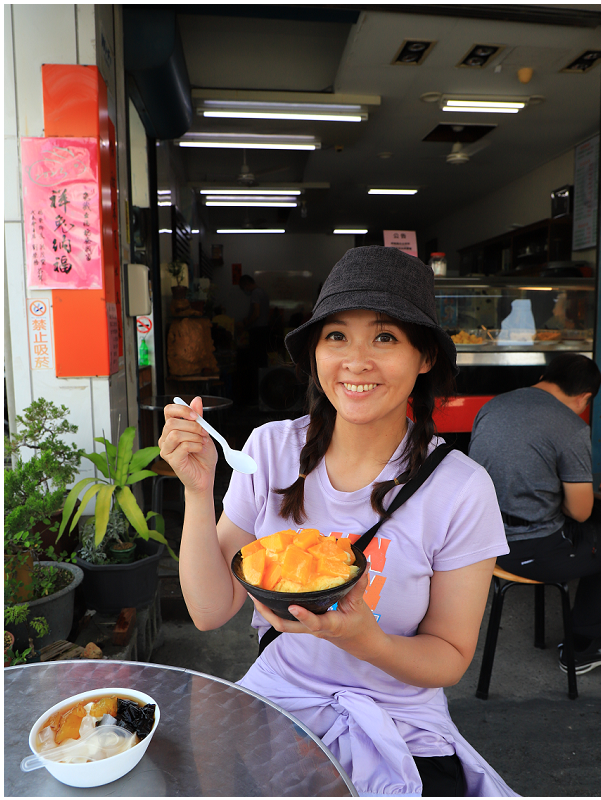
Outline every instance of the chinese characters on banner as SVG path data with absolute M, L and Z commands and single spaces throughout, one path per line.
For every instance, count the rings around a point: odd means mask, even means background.
M 119 331 L 117 315 L 117 308 L 115 303 L 106 303 L 107 310 L 108 330 L 109 356 L 109 374 L 113 374 L 119 370 Z
M 416 231 L 396 231 L 398 230 L 388 231 L 383 231 L 385 247 L 394 247 L 412 256 L 418 257 L 416 235 Z
M 51 302 L 49 298 L 39 298 L 34 300 L 28 299 L 28 326 L 31 370 L 37 370 L 54 369 L 54 359 L 52 335 L 52 328 L 50 315 L 51 311 Z
M 101 233 L 98 180 L 98 144 L 95 138 L 22 138 L 23 194 L 27 266 L 27 284 L 30 289 L 102 289 Z
M 574 202 L 572 244 L 572 250 L 576 251 L 595 247 L 597 238 L 598 196 L 599 150 L 599 135 L 596 136 L 581 144 L 575 148 L 574 183 Z

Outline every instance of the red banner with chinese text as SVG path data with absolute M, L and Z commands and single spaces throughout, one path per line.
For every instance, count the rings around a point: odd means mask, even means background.
M 94 138 L 21 138 L 24 217 L 24 224 L 26 236 L 27 284 L 30 289 L 102 289 L 103 282 L 99 193 L 98 140 Z

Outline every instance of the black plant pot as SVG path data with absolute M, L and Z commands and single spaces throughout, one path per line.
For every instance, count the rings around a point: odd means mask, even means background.
M 14 649 L 21 651 L 29 646 L 29 637 L 33 636 L 36 649 L 40 649 L 56 641 L 66 639 L 72 627 L 74 612 L 75 591 L 83 581 L 84 576 L 78 567 L 70 563 L 46 561 L 40 561 L 40 566 L 50 566 L 71 572 L 74 576 L 72 582 L 62 589 L 49 596 L 27 602 L 30 619 L 42 615 L 46 620 L 50 629 L 48 634 L 43 637 L 36 637 L 27 622 L 7 627 L 15 637 Z M 27 663 L 33 663 L 29 658 Z
M 148 606 L 154 598 L 158 584 L 158 566 L 164 550 L 164 545 L 153 541 L 136 540 L 137 554 L 144 553 L 146 557 L 128 564 L 109 564 L 95 565 L 77 557 L 77 563 L 84 573 L 82 587 L 86 607 L 102 613 L 118 613 L 123 608 Z

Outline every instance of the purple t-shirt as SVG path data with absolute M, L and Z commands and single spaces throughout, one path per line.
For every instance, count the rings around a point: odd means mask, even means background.
M 487 471 L 459 451 L 452 451 L 417 492 L 383 524 L 367 550 L 370 584 L 364 597 L 383 630 L 390 634 L 413 636 L 428 609 L 432 572 L 452 570 L 509 552 L 494 488 Z M 240 684 L 266 696 L 298 716 L 344 761 L 359 769 L 357 756 L 344 758 L 344 739 L 331 733 L 340 718 L 339 696 L 344 693 L 348 714 L 364 731 L 369 724 L 363 702 L 374 701 L 390 717 L 411 755 L 448 755 L 456 751 L 459 735 L 446 710 L 446 700 L 441 689 L 427 689 L 404 684 L 365 661 L 358 660 L 329 642 L 307 635 L 283 634 L 270 644 Z M 236 525 L 259 538 L 296 525 L 278 515 L 282 497 L 271 490 L 289 486 L 298 477 L 300 452 L 305 440 L 308 417 L 269 423 L 253 431 L 243 450 L 254 457 L 259 469 L 253 476 L 234 472 L 223 502 L 225 515 Z M 332 488 L 324 461 L 305 479 L 305 527 L 317 528 L 324 534 L 360 536 L 379 520 L 370 505 L 371 485 L 353 492 L 342 492 Z M 404 440 L 376 480 L 391 480 L 403 471 L 403 462 L 396 460 L 404 445 Z M 372 778 L 355 776 L 360 791 L 375 791 Z M 261 636 L 270 625 L 256 611 L 252 621 Z M 406 774 L 400 784 L 390 780 L 384 793 L 394 793 L 391 787 L 412 786 Z M 368 772 L 383 779 L 383 764 L 372 764 Z M 387 494 L 384 505 L 389 505 L 399 488 Z M 496 774 L 483 761 L 490 774 Z M 373 742 L 374 731 L 367 737 Z

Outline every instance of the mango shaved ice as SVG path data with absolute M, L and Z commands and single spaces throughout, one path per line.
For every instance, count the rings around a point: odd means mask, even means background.
M 294 593 L 318 591 L 333 588 L 349 581 L 358 573 L 359 567 L 355 566 L 355 559 L 349 539 L 323 535 L 317 529 L 303 529 L 299 531 L 285 530 L 256 540 L 241 548 L 243 576 L 246 581 L 254 586 L 278 592 Z
M 115 725 L 125 729 L 133 735 L 124 739 L 117 751 L 107 752 L 106 757 L 123 751 L 136 744 L 149 734 L 154 724 L 155 704 L 141 705 L 136 701 L 111 695 L 103 696 L 85 703 L 81 702 L 53 713 L 46 721 L 37 734 L 36 751 L 51 758 L 51 751 L 57 748 L 77 744 L 80 739 L 83 746 L 60 761 L 67 763 L 83 763 L 87 760 L 97 760 L 104 755 L 98 752 L 99 746 L 94 744 L 89 745 L 90 752 L 88 759 L 85 738 L 98 726 Z

